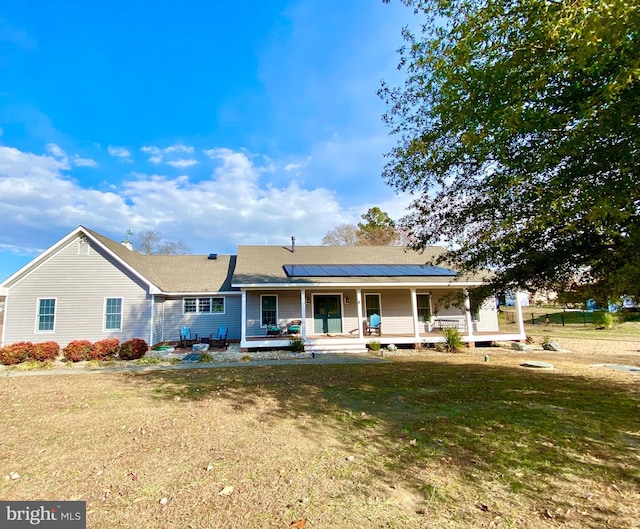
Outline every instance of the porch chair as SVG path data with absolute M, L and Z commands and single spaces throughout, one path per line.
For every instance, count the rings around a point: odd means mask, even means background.
M 226 349 L 227 349 L 228 345 L 227 336 L 228 338 L 228 329 L 226 325 L 220 325 L 218 331 L 217 335 L 213 343 L 216 347 L 220 347 Z
M 193 344 L 197 343 L 198 339 L 197 334 L 192 335 L 189 327 L 184 326 L 180 328 L 180 343 L 183 348 L 192 346 Z
M 301 328 L 302 320 L 298 319 L 297 320 L 293 320 L 288 323 L 287 326 L 287 334 L 294 335 L 301 334 Z
M 375 313 L 370 316 L 369 320 L 364 322 L 365 326 L 365 334 L 369 335 L 376 334 L 379 336 L 381 335 L 381 316 Z

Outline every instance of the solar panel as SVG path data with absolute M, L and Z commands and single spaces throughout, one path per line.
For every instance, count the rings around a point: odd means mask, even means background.
M 346 264 L 342 265 L 328 264 L 319 265 L 315 264 L 290 264 L 283 266 L 285 272 L 288 277 L 414 277 L 435 276 L 452 277 L 457 276 L 457 272 L 446 268 L 426 265 L 394 265 L 380 264 L 376 265 L 368 264 Z

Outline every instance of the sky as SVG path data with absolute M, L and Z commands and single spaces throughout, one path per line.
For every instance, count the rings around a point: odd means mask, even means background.
M 119 242 L 129 233 L 156 230 L 167 241 L 182 241 L 193 254 L 233 254 L 243 244 L 289 244 L 292 235 L 298 244 L 321 244 L 323 235 L 342 223 L 356 224 L 370 207 L 378 206 L 396 220 L 403 216 L 409 200 L 385 184 L 381 176 L 386 154 L 396 142 L 380 119 L 386 108 L 376 93 L 382 80 L 398 85 L 401 81 L 396 50 L 402 45 L 401 28 L 416 23 L 413 12 L 396 0 L 386 5 L 380 0 L 161 1 L 112 0 L 108 2 L 23 0 L 0 5 L 0 282 L 81 224 Z

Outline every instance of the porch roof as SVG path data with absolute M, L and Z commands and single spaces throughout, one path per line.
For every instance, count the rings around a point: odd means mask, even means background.
M 426 265 L 446 251 L 441 247 L 429 247 L 423 252 L 415 252 L 399 246 L 296 246 L 295 250 L 287 246 L 240 246 L 238 250 L 238 258 L 232 281 L 232 286 L 241 288 L 274 286 L 282 288 L 321 285 L 346 285 L 350 286 L 367 285 L 413 285 L 417 286 L 450 285 L 481 284 L 483 280 L 481 276 L 463 277 L 440 273 L 442 269 L 433 268 L 433 274 L 418 275 L 410 273 L 395 275 L 336 275 L 334 271 L 341 266 L 368 265 Z M 333 273 L 306 277 L 288 276 L 285 267 L 294 265 L 334 265 Z

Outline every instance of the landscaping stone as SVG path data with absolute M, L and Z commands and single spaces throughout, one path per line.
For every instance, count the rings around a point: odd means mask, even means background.
M 551 342 L 543 344 L 543 349 L 549 351 L 556 351 L 554 352 L 560 351 L 560 346 L 558 343 L 554 342 Z
M 521 343 L 517 342 L 513 342 L 511 348 L 512 350 L 521 351 L 529 351 L 530 347 L 528 345 Z

